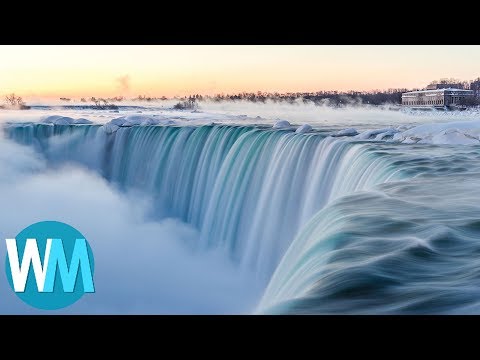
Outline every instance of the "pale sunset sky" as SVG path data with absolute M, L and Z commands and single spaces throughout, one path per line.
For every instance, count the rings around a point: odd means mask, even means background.
M 235 93 L 245 91 L 272 91 L 365 90 L 395 88 L 422 88 L 433 80 L 448 77 L 469 80 L 480 77 L 480 46 L 366 46 L 362 45 L 314 46 L 275 46 L 271 45 L 239 46 L 145 46 L 141 45 L 123 46 L 55 46 L 36 45 L 32 46 L 0 46 L 0 95 L 13 92 L 25 98 L 34 97 L 62 97 L 111 96 L 121 95 L 129 97 L 143 94 L 156 97 L 193 94 Z

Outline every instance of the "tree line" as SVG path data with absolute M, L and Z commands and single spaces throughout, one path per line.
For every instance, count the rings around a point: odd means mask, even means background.
M 223 94 L 209 95 L 193 94 L 188 96 L 168 98 L 164 96 L 158 97 L 153 97 L 145 95 L 139 95 L 131 100 L 123 96 L 117 96 L 109 98 L 100 98 L 92 97 L 79 99 L 84 103 L 92 102 L 94 108 L 103 109 L 115 109 L 118 107 L 113 103 L 119 103 L 128 100 L 133 101 L 146 102 L 166 100 L 176 100 L 180 101 L 173 107 L 177 109 L 196 109 L 198 106 L 198 102 L 207 101 L 219 102 L 228 101 L 247 101 L 255 103 L 275 102 L 298 103 L 299 101 L 305 103 L 313 103 L 317 105 L 327 105 L 337 107 L 355 104 L 386 105 L 384 104 L 400 104 L 402 93 L 409 91 L 421 90 L 422 89 L 391 88 L 386 90 L 360 91 L 327 91 L 305 92 L 287 92 L 283 93 L 277 92 L 244 92 L 233 94 Z M 470 106 L 476 106 L 480 105 L 480 77 L 474 80 L 468 81 L 462 81 L 452 78 L 445 78 L 433 81 L 425 88 L 450 87 L 473 90 L 476 96 L 472 99 L 468 99 Z M 25 109 L 29 108 L 20 97 L 13 94 L 5 96 L 5 105 L 0 106 L 0 108 L 16 108 Z M 72 99 L 63 97 L 59 99 L 68 102 Z
M 173 97 L 180 102 L 175 107 L 179 109 L 190 109 L 195 108 L 195 103 L 206 101 L 222 102 L 223 101 L 248 101 L 256 103 L 277 102 L 295 103 L 299 101 L 306 103 L 310 102 L 319 105 L 342 106 L 354 104 L 368 104 L 372 105 L 401 104 L 402 93 L 410 91 L 423 90 L 418 88 L 406 89 L 408 88 L 392 88 L 385 90 L 359 91 L 328 91 L 306 92 L 288 92 L 284 93 L 276 92 L 243 92 L 235 94 L 227 94 L 205 95 L 197 94 L 180 97 Z M 452 78 L 443 78 L 432 82 L 425 88 L 434 87 L 432 88 L 452 87 L 474 91 L 476 97 L 469 100 L 469 105 L 480 105 L 480 78 L 469 81 L 462 81 Z M 143 95 L 133 99 L 140 101 L 144 100 L 149 101 L 167 98 L 150 98 Z

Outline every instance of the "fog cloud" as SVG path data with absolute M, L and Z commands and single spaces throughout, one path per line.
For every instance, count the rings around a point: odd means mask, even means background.
M 0 197 L 3 208 L 0 219 L 0 268 L 4 269 L 6 253 L 4 238 L 16 236 L 22 229 L 35 222 L 47 220 L 56 220 L 70 224 L 84 234 L 92 247 L 95 259 L 95 283 L 96 293 L 84 295 L 76 304 L 54 313 L 175 314 L 196 313 L 242 313 L 250 311 L 261 294 L 249 280 L 248 274 L 243 274 L 221 253 L 213 251 L 194 252 L 187 244 L 196 242 L 198 235 L 197 230 L 186 224 L 174 219 L 165 219 L 159 222 L 147 219 L 152 204 L 138 194 L 122 194 L 111 187 L 103 178 L 82 168 L 70 166 L 57 170 L 48 169 L 42 159 L 30 149 L 1 139 L 0 144 Z M 2 298 L 0 305 L 0 313 L 48 313 L 33 308 L 23 303 L 10 289 L 5 276 L 0 276 L 0 291 Z
M 130 89 L 130 77 L 129 75 L 125 75 L 115 79 L 118 89 L 123 92 L 128 92 Z

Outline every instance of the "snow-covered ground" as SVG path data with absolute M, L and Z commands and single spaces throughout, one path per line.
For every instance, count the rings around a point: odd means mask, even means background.
M 4 110 L 0 112 L 0 121 L 4 123 L 31 122 L 61 125 L 76 124 L 102 124 L 109 133 L 115 131 L 120 127 L 150 125 L 174 125 L 178 126 L 214 124 L 265 125 L 282 130 L 294 130 L 298 133 L 308 133 L 312 131 L 326 131 L 335 136 L 353 136 L 358 139 L 408 143 L 452 144 L 471 145 L 480 144 L 480 110 L 458 112 L 430 111 L 413 111 L 408 109 L 392 110 L 387 107 L 361 106 L 351 106 L 343 108 L 335 108 L 299 102 L 293 104 L 268 102 L 264 103 L 238 102 L 201 102 L 198 110 L 174 110 L 172 100 L 139 106 L 139 103 L 122 105 L 116 110 L 99 110 L 86 106 L 81 107 L 52 105 L 37 105 L 26 111 Z

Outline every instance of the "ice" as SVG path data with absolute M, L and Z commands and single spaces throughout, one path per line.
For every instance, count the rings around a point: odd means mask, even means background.
M 286 120 L 278 120 L 273 126 L 274 129 L 287 129 L 291 128 L 291 123 Z
M 131 115 L 124 117 L 116 118 L 110 121 L 106 124 L 104 125 L 110 125 L 120 127 L 142 126 L 143 125 L 155 125 L 159 122 L 158 121 L 152 117 L 139 115 Z
M 368 130 L 361 133 L 356 136 L 357 139 L 365 140 L 370 139 L 375 139 L 381 134 L 386 134 L 385 136 L 398 132 L 399 131 L 393 128 L 384 128 L 380 129 Z
M 425 144 L 450 145 L 476 145 L 480 144 L 480 120 L 472 120 L 470 121 L 459 121 L 446 123 L 426 124 L 420 125 L 401 132 L 396 133 L 393 137 L 393 141 L 405 143 L 411 143 L 415 142 Z
M 77 119 L 74 119 L 74 123 L 72 124 L 92 124 L 93 122 L 87 119 L 81 118 Z
M 312 131 L 312 127 L 308 124 L 304 124 L 302 125 L 298 128 L 297 129 L 295 132 L 296 133 L 307 133 L 311 131 Z
M 407 144 L 412 144 L 416 143 L 420 141 L 420 139 L 412 136 L 406 138 L 404 138 L 406 139 L 401 142 Z
M 418 142 L 421 143 L 444 144 L 474 145 L 478 145 L 480 143 L 478 139 L 471 136 L 467 134 L 460 132 L 455 129 L 450 129 L 443 132 L 435 135 L 430 138 L 432 139 L 423 139 Z
M 106 133 L 112 133 L 116 132 L 119 128 L 119 126 L 110 122 L 103 125 L 103 128 Z
M 112 133 L 118 130 L 119 127 L 146 126 L 151 125 L 176 125 L 176 122 L 173 120 L 169 120 L 158 118 L 154 118 L 153 116 L 139 115 L 128 115 L 130 116 L 115 118 L 103 125 L 104 129 L 107 133 Z
M 375 140 L 380 141 L 380 140 L 384 140 L 389 137 L 392 137 L 399 131 L 395 130 L 388 130 L 390 131 L 383 132 L 378 134 L 375 138 Z
M 60 125 L 84 124 L 90 124 L 93 122 L 91 121 L 83 118 L 75 119 L 70 117 L 55 115 L 51 116 L 48 116 L 40 122 L 47 124 Z
M 70 124 L 70 121 L 73 120 L 72 118 L 55 115 L 51 116 L 49 116 L 42 121 L 42 122 L 47 124 L 62 125 L 66 125 Z
M 358 134 L 358 131 L 354 128 L 346 128 L 348 129 L 341 130 L 337 132 L 332 134 L 331 136 L 337 137 L 342 136 L 354 136 Z
M 112 120 L 108 123 L 105 125 L 109 124 L 113 126 L 122 126 L 125 122 L 125 118 L 123 117 L 119 117 L 121 118 L 116 118 Z
M 200 102 L 198 111 L 181 111 L 173 109 L 174 101 L 146 104 L 135 102 L 125 102 L 120 105 L 118 110 L 103 110 L 78 104 L 78 108 L 63 107 L 39 105 L 27 111 L 15 111 L 1 110 L 0 115 L 0 123 L 40 123 L 52 125 L 70 125 L 95 123 L 103 126 L 106 132 L 114 132 L 121 127 L 157 125 L 194 126 L 213 124 L 254 125 L 268 125 L 277 130 L 288 130 L 303 133 L 311 131 L 310 126 L 317 129 L 331 130 L 332 137 L 353 137 L 349 140 L 364 140 L 409 143 L 456 144 L 477 144 L 480 140 L 480 108 L 474 108 L 463 111 L 439 111 L 421 112 L 403 108 L 398 111 L 390 111 L 386 107 L 358 106 L 348 106 L 342 110 L 308 103 L 297 103 L 293 104 L 266 102 L 265 104 L 245 102 Z
M 124 127 L 148 125 L 154 125 L 158 122 L 157 121 L 151 117 L 142 115 L 130 115 L 123 118 L 124 120 L 122 124 L 118 126 L 120 126 Z

